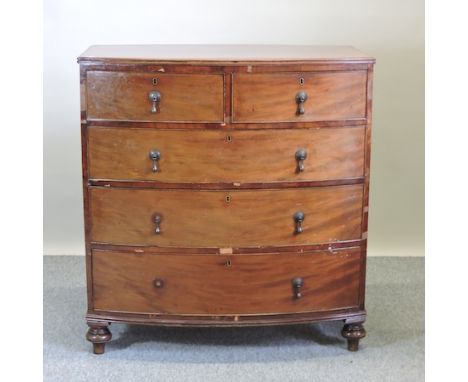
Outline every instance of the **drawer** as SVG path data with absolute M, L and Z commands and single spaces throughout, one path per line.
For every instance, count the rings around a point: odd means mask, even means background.
M 347 71 L 345 72 L 321 72 L 299 73 L 269 74 L 235 74 L 233 81 L 233 121 L 240 122 L 297 122 L 360 119 L 366 117 L 367 77 L 367 71 Z M 308 96 L 304 104 L 299 103 L 298 95 L 303 92 Z M 303 105 L 303 115 L 299 112 Z
M 110 120 L 170 122 L 222 122 L 224 118 L 224 78 L 222 74 L 173 74 L 151 73 L 136 73 L 101 71 L 88 71 L 87 76 L 87 115 L 89 120 Z M 159 93 L 159 101 L 153 103 L 149 94 L 154 91 Z
M 361 228 L 363 184 L 355 185 L 273 190 L 222 191 L 168 190 L 144 189 L 125 189 L 90 187 L 91 240 L 95 242 L 118 244 L 187 247 L 247 247 L 313 244 L 357 239 L 361 238 Z M 302 212 L 305 217 L 297 216 L 296 212 Z
M 356 307 L 358 303 L 361 256 L 360 249 L 339 250 L 334 253 L 324 252 L 246 255 L 169 255 L 141 254 L 93 250 L 92 263 L 94 310 L 142 313 L 191 314 L 266 314 L 321 311 Z
M 363 176 L 365 127 L 325 129 L 304 129 L 240 131 L 198 130 L 165 130 L 93 127 L 88 130 L 89 137 L 88 146 L 89 174 L 91 179 L 147 180 L 166 182 L 194 183 L 215 182 L 243 183 L 250 182 L 302 181 L 315 181 L 359 177 Z M 300 168 L 303 152 L 307 153 L 301 172 Z

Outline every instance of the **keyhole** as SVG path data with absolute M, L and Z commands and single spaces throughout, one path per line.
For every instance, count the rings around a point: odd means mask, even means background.
M 225 262 L 225 266 L 227 267 L 231 267 L 232 265 L 232 263 L 230 259 L 229 259 Z
M 230 203 L 231 201 L 231 196 L 230 195 L 226 195 L 225 199 L 226 203 Z
M 305 81 L 305 79 L 301 77 L 299 81 L 300 85 L 304 85 Z
M 153 85 L 157 85 L 158 83 L 158 78 L 154 78 L 153 77 L 152 82 Z
M 232 140 L 232 136 L 231 135 L 227 135 L 226 137 L 226 141 L 229 142 L 233 141 Z

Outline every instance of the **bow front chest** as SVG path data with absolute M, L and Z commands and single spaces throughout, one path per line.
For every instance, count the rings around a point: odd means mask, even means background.
M 348 340 L 348 350 L 357 350 L 359 341 L 366 334 L 363 325 L 366 315 L 364 306 L 369 183 L 373 59 L 350 47 L 149 45 L 145 46 L 92 46 L 78 58 L 80 70 L 82 159 L 85 225 L 88 309 L 86 319 L 89 326 L 87 336 L 97 354 L 103 353 L 105 343 L 111 340 L 110 323 L 145 324 L 183 326 L 236 326 L 311 323 L 330 320 L 344 320 L 343 336 Z

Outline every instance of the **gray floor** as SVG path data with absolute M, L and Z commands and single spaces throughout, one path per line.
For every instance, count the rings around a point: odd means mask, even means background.
M 46 256 L 44 260 L 44 381 L 127 381 L 292 381 L 408 381 L 415 382 L 424 380 L 424 260 L 420 258 L 369 258 L 368 265 L 367 300 L 368 319 L 366 325 L 368 336 L 363 340 L 361 350 L 356 353 L 348 352 L 340 335 L 341 323 L 330 323 L 284 327 L 218 329 L 166 328 L 118 325 L 111 325 L 113 340 L 106 347 L 106 354 L 99 356 L 91 354 L 91 346 L 84 338 L 87 327 L 83 319 L 86 307 L 85 295 L 84 257 Z

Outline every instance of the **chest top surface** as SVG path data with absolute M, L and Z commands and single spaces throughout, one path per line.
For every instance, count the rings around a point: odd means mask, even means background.
M 95 61 L 113 62 L 118 61 L 130 61 L 134 62 L 145 61 L 204 62 L 240 62 L 238 63 L 265 61 L 283 62 L 300 61 L 325 61 L 329 62 L 342 61 L 362 62 L 373 63 L 375 59 L 350 46 L 286 45 L 92 45 L 78 57 L 78 62 Z

